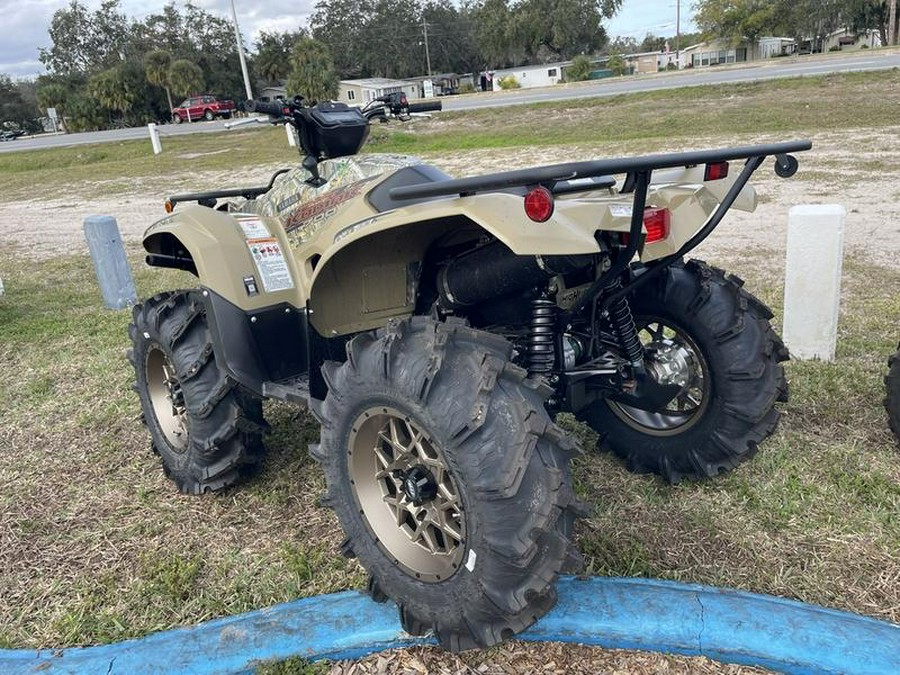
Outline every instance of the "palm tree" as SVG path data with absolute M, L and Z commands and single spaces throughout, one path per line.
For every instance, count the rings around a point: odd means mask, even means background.
M 188 96 L 193 92 L 198 92 L 203 86 L 203 72 L 200 67 L 188 60 L 184 59 L 173 61 L 168 71 L 168 81 L 171 88 L 177 95 Z M 190 114 L 188 111 L 188 121 L 190 121 Z
M 187 96 L 202 89 L 204 82 L 203 72 L 200 67 L 188 60 L 184 59 L 180 59 L 172 62 L 169 68 L 167 77 L 169 85 L 174 92 L 181 96 Z
M 169 83 L 169 71 L 172 61 L 171 55 L 167 52 L 163 50 L 154 50 L 145 56 L 144 63 L 146 78 L 152 84 L 164 88 L 167 96 L 169 111 L 172 111 L 173 106 Z
M 308 99 L 320 101 L 328 101 L 336 97 L 338 92 L 338 78 L 331 55 L 326 45 L 311 38 L 302 38 L 295 43 L 291 59 L 292 70 L 287 81 L 287 91 L 294 94 L 301 94 Z
M 91 97 L 110 110 L 119 112 L 125 115 L 133 106 L 137 99 L 140 92 L 123 66 L 119 65 L 101 72 L 91 77 L 88 83 L 88 91 Z

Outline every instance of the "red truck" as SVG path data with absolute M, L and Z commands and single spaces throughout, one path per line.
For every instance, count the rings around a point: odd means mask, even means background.
M 200 95 L 188 98 L 172 110 L 172 121 L 177 124 L 186 121 L 194 121 L 202 119 L 210 121 L 217 117 L 230 118 L 235 110 L 235 103 L 231 100 L 220 100 L 211 95 Z

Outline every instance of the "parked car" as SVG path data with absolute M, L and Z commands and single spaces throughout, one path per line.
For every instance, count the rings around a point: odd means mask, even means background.
M 25 133 L 23 131 L 3 130 L 0 133 L 0 141 L 10 141 L 14 140 Z
M 230 118 L 235 110 L 235 103 L 231 100 L 221 100 L 211 95 L 201 95 L 188 98 L 172 110 L 172 121 L 177 124 L 186 121 L 194 121 L 202 119 L 210 121 L 217 117 Z

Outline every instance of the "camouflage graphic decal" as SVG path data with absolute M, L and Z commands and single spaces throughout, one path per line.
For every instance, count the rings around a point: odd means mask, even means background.
M 236 210 L 241 212 L 278 217 L 287 231 L 291 246 L 297 246 L 309 240 L 336 212 L 341 204 L 357 196 L 371 185 L 375 178 L 402 168 L 423 163 L 420 159 L 411 156 L 380 154 L 371 154 L 323 161 L 319 165 L 319 174 L 328 182 L 320 187 L 309 186 L 305 181 L 310 177 L 309 172 L 300 166 L 278 177 L 270 191 L 257 199 L 245 201 Z

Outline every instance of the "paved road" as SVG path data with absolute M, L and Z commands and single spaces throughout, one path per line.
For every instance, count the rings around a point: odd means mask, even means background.
M 886 52 L 861 53 L 850 56 L 826 55 L 772 60 L 759 65 L 725 67 L 616 79 L 537 89 L 483 94 L 442 99 L 446 111 L 464 110 L 558 100 L 608 96 L 644 91 L 668 89 L 689 86 L 743 82 L 800 76 L 808 76 L 842 72 L 880 70 L 900 67 L 900 54 L 894 50 Z M 136 128 L 33 138 L 0 143 L 0 152 L 118 141 L 148 137 L 147 128 Z M 159 127 L 161 137 L 197 133 L 212 133 L 223 131 L 225 122 L 215 121 L 176 125 L 164 125 Z
M 900 53 L 876 53 L 842 57 L 830 55 L 812 57 L 797 57 L 787 60 L 780 59 L 752 65 L 702 69 L 627 78 L 609 79 L 560 87 L 554 87 L 462 97 L 458 99 L 444 99 L 444 110 L 465 110 L 513 104 L 522 104 L 560 100 L 608 96 L 645 91 L 660 90 L 691 86 L 745 82 L 791 77 L 820 75 L 831 73 L 882 70 L 900 67 Z

